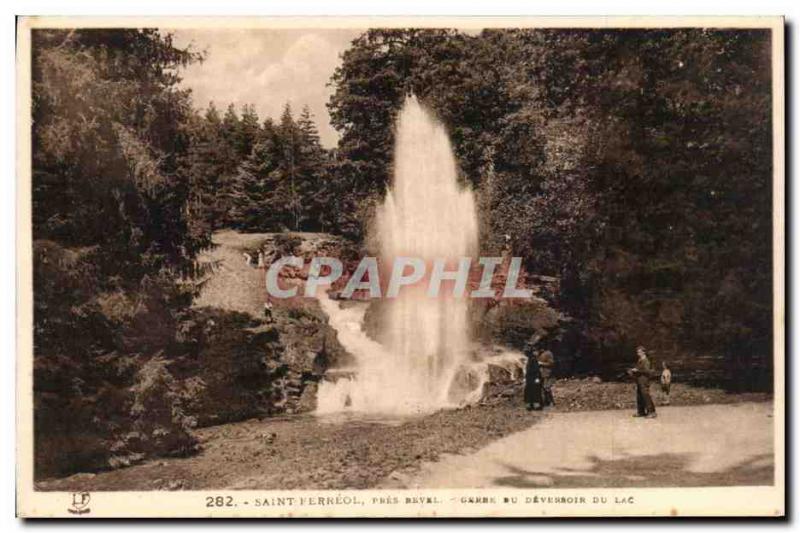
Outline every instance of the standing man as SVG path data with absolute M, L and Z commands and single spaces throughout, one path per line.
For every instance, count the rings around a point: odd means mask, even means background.
M 542 378 L 543 398 L 543 406 L 555 406 L 552 390 L 553 383 L 552 374 L 553 368 L 555 365 L 554 357 L 552 351 L 546 350 L 540 354 L 538 361 L 540 369 L 540 373 Z
M 639 417 L 656 418 L 657 415 L 653 401 L 649 391 L 650 379 L 653 373 L 652 366 L 648 358 L 644 346 L 637 346 L 637 354 L 638 358 L 635 368 L 629 369 L 627 373 L 634 378 L 636 383 L 637 399 L 637 414 L 632 416 Z

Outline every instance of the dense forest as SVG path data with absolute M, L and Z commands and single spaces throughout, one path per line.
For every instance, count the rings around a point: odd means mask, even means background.
M 194 113 L 188 125 L 189 146 L 181 168 L 192 191 L 190 204 L 206 231 L 227 227 L 248 231 L 324 231 L 333 229 L 333 222 L 328 207 L 330 190 L 331 156 L 321 145 L 316 125 L 306 106 L 296 119 L 288 102 L 277 124 L 270 117 L 261 122 L 252 106 L 245 105 L 239 117 L 234 106 L 230 104 L 222 117 L 213 103 L 202 115 Z
M 515 255 L 522 255 L 529 271 L 561 278 L 558 306 L 574 320 L 565 350 L 582 356 L 583 364 L 596 365 L 609 358 L 629 357 L 634 343 L 645 343 L 663 359 L 681 353 L 712 353 L 726 360 L 725 371 L 751 386 L 769 386 L 771 358 L 771 180 L 772 174 L 770 45 L 768 31 L 719 31 L 695 30 L 488 30 L 475 37 L 452 30 L 370 30 L 354 41 L 333 77 L 336 90 L 329 105 L 334 124 L 341 133 L 337 182 L 354 194 L 337 196 L 339 214 L 353 213 L 356 220 L 367 220 L 369 210 L 382 195 L 391 172 L 392 120 L 405 94 L 414 93 L 434 109 L 448 126 L 465 182 L 476 189 L 481 209 L 483 252 L 496 253 L 508 234 Z
M 552 304 L 567 317 L 557 337 L 562 355 L 580 359 L 579 371 L 630 355 L 630 346 L 644 342 L 661 357 L 713 355 L 723 361 L 723 373 L 748 389 L 771 387 L 771 186 L 772 170 L 770 41 L 768 31 L 658 30 L 487 30 L 473 36 L 453 30 L 373 30 L 355 39 L 332 76 L 331 118 L 341 137 L 335 150 L 324 149 L 307 107 L 298 113 L 287 104 L 281 117 L 258 117 L 253 107 L 195 110 L 189 91 L 180 87 L 180 68 L 203 59 L 202 54 L 175 46 L 170 35 L 156 30 L 36 30 L 33 45 L 33 134 L 34 334 L 37 427 L 49 426 L 52 442 L 36 441 L 44 465 L 54 447 L 73 453 L 74 468 L 89 465 L 101 447 L 112 448 L 121 463 L 152 453 L 188 453 L 195 444 L 187 429 L 195 424 L 186 386 L 208 356 L 203 327 L 210 318 L 191 309 L 197 254 L 210 245 L 213 230 L 330 232 L 361 244 L 367 235 L 372 211 L 384 194 L 391 175 L 394 118 L 405 96 L 412 93 L 437 113 L 449 130 L 465 185 L 474 188 L 479 202 L 483 252 L 497 255 L 507 238 L 528 271 L 560 279 Z M 233 354 L 222 375 L 236 385 L 263 354 L 241 327 L 245 317 L 213 317 L 231 323 Z M 254 402 L 269 392 L 243 387 Z

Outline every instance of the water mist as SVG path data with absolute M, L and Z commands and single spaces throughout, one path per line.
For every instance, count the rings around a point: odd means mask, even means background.
M 382 344 L 371 341 L 360 328 L 364 310 L 342 309 L 325 295 L 321 299 L 322 307 L 330 316 L 332 326 L 339 331 L 340 340 L 357 362 L 353 378 L 322 383 L 318 395 L 318 412 L 352 411 L 394 414 L 408 414 L 426 412 L 457 404 L 466 398 L 452 387 L 456 377 L 469 359 L 468 301 L 443 288 L 437 298 L 428 297 L 426 279 L 415 285 L 403 287 L 398 296 L 384 301 Z M 459 186 L 457 175 L 457 167 L 448 136 L 442 124 L 413 97 L 408 97 L 397 119 L 393 180 L 384 202 L 377 210 L 375 231 L 383 264 L 390 264 L 395 257 L 409 256 L 424 259 L 429 268 L 435 258 L 444 258 L 453 270 L 461 257 L 474 257 L 478 251 L 478 225 L 474 198 L 470 189 Z

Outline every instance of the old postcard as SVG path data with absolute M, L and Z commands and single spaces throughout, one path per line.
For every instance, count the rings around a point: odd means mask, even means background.
M 779 18 L 22 18 L 18 21 L 18 515 L 25 517 L 354 517 L 783 516 L 785 512 L 784 245 L 784 113 L 783 20 Z

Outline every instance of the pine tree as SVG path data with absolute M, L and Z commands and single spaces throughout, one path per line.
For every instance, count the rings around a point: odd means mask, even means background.
M 296 166 L 298 153 L 298 144 L 301 139 L 297 125 L 293 119 L 291 105 L 286 102 L 278 130 L 283 154 L 283 159 L 280 169 L 273 177 L 277 181 L 283 181 L 288 187 L 288 198 L 287 209 L 290 216 L 289 227 L 295 231 L 300 229 L 302 207 L 297 185 L 297 170 Z
M 236 150 L 239 157 L 242 160 L 249 157 L 260 133 L 260 126 L 258 116 L 253 105 L 244 105 L 242 111 L 241 119 L 240 119 L 234 141 Z
M 250 156 L 240 165 L 238 173 L 233 181 L 229 194 L 231 209 L 230 213 L 231 219 L 237 228 L 253 231 L 274 229 L 272 225 L 275 221 L 271 220 L 269 214 L 273 211 L 268 208 L 268 190 L 269 184 L 267 178 L 272 168 L 273 161 L 271 156 L 269 143 L 260 142 L 253 149 Z
M 211 101 L 204 115 L 205 120 L 209 123 L 210 126 L 216 128 L 220 128 L 222 121 L 218 110 L 215 105 L 214 101 Z
M 239 128 L 240 120 L 236 112 L 234 104 L 229 104 L 222 121 L 222 131 L 229 143 L 233 144 Z
M 222 121 L 215 106 L 211 103 L 203 116 L 195 115 L 188 125 L 189 145 L 187 153 L 182 160 L 181 168 L 189 184 L 189 198 L 187 209 L 198 229 L 218 229 L 226 223 L 228 207 L 226 193 L 239 161 L 222 134 Z
M 291 105 L 287 103 L 277 124 L 267 118 L 259 128 L 257 116 L 252 106 L 244 106 L 241 118 L 236 117 L 234 108 L 230 107 L 219 128 L 221 139 L 226 140 L 230 128 L 236 127 L 236 156 L 241 162 L 236 173 L 232 175 L 224 194 L 230 206 L 229 223 L 235 227 L 248 230 L 277 231 L 288 230 L 301 231 L 317 231 L 334 224 L 330 198 L 335 192 L 326 186 L 325 178 L 330 164 L 326 150 L 322 147 L 317 127 L 307 106 L 296 121 L 293 116 Z
M 304 106 L 303 110 L 296 124 L 300 134 L 299 152 L 296 166 L 297 172 L 299 194 L 303 201 L 302 210 L 302 224 L 305 230 L 323 230 L 333 222 L 330 218 L 331 208 L 331 195 L 333 191 L 328 188 L 325 178 L 328 168 L 328 156 L 321 143 L 318 131 L 308 106 Z

